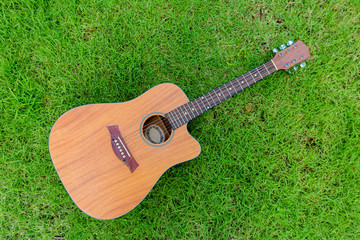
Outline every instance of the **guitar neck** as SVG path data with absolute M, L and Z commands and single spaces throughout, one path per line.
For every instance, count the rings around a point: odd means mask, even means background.
M 165 114 L 172 128 L 175 129 L 187 123 L 191 120 L 224 101 L 230 98 L 236 94 L 267 76 L 276 71 L 277 69 L 272 61 L 270 61 L 244 74 L 201 96 Z

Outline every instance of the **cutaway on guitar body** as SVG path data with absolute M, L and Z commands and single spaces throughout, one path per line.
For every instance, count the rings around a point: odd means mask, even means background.
M 201 148 L 198 142 L 188 133 L 186 124 L 175 130 L 171 129 L 166 120 L 165 113 L 189 101 L 183 91 L 174 84 L 166 83 L 154 87 L 137 98 L 127 102 L 84 105 L 73 109 L 62 115 L 56 122 L 51 131 L 49 139 L 49 147 L 52 160 L 59 176 L 72 199 L 80 209 L 90 216 L 99 219 L 110 219 L 118 217 L 130 211 L 141 202 L 164 172 L 173 165 L 192 159 L 199 155 Z M 118 158 L 123 156 L 119 150 L 119 156 L 113 151 L 121 145 L 116 145 L 115 141 L 111 142 L 116 135 L 114 126 L 117 126 L 125 147 L 122 151 L 128 150 L 133 159 L 129 158 L 127 163 Z M 109 125 L 113 134 L 108 130 Z

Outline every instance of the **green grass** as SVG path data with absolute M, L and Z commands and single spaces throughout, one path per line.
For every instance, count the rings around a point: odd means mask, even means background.
M 118 1 L 10 1 L 0 2 L 0 98 L 1 112 L 0 157 L 0 239 L 115 239 L 166 239 L 170 238 L 195 239 L 202 238 L 225 239 L 360 239 L 360 96 L 359 70 L 360 34 L 360 2 L 356 1 L 239 1 Z M 75 206 L 62 185 L 51 162 L 48 150 L 48 134 L 55 120 L 64 112 L 76 106 L 92 103 L 126 101 L 136 97 L 153 86 L 165 82 L 176 83 L 192 99 L 271 59 L 273 55 L 271 50 L 290 39 L 303 41 L 309 46 L 312 56 L 307 66 L 296 74 L 276 73 L 189 123 L 189 131 L 202 144 L 202 154 L 196 159 L 173 167 L 164 174 L 144 201 L 131 212 L 116 220 L 102 221 L 88 217 Z

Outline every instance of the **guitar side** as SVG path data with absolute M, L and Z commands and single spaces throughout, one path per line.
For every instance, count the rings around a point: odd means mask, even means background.
M 137 98 L 127 102 L 84 105 L 73 109 L 62 115 L 56 122 L 51 131 L 49 139 L 49 149 L 53 163 L 62 182 L 72 199 L 81 210 L 92 217 L 100 219 L 112 219 L 123 215 L 133 209 L 142 201 L 165 171 L 172 166 L 197 157 L 201 150 L 200 144 L 188 133 L 186 124 L 176 129 L 166 143 L 158 146 L 150 145 L 142 136 L 141 127 L 146 117 L 154 113 L 160 113 L 164 114 L 189 101 L 186 95 L 177 85 L 166 83 L 154 87 Z M 132 172 L 115 154 L 111 142 L 111 137 L 107 127 L 117 125 L 124 141 L 128 149 L 139 166 Z

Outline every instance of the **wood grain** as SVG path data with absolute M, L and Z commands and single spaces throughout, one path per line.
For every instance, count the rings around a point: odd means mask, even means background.
M 110 219 L 118 217 L 130 211 L 141 202 L 164 172 L 173 165 L 192 159 L 200 154 L 201 148 L 198 142 L 188 133 L 186 124 L 175 130 L 172 138 L 165 146 L 155 147 L 148 144 L 140 137 L 140 125 L 146 115 L 155 112 L 165 113 L 189 101 L 183 91 L 175 84 L 165 83 L 154 87 L 137 98 L 127 102 L 117 103 L 94 104 L 77 107 L 67 112 L 60 117 L 52 128 L 49 139 L 50 154 L 55 167 L 61 180 L 72 199 L 80 209 L 90 216 L 99 219 Z M 109 133 L 105 126 L 118 125 L 121 133 L 128 147 L 140 166 L 132 174 L 126 165 L 117 158 L 113 151 L 110 140 Z

